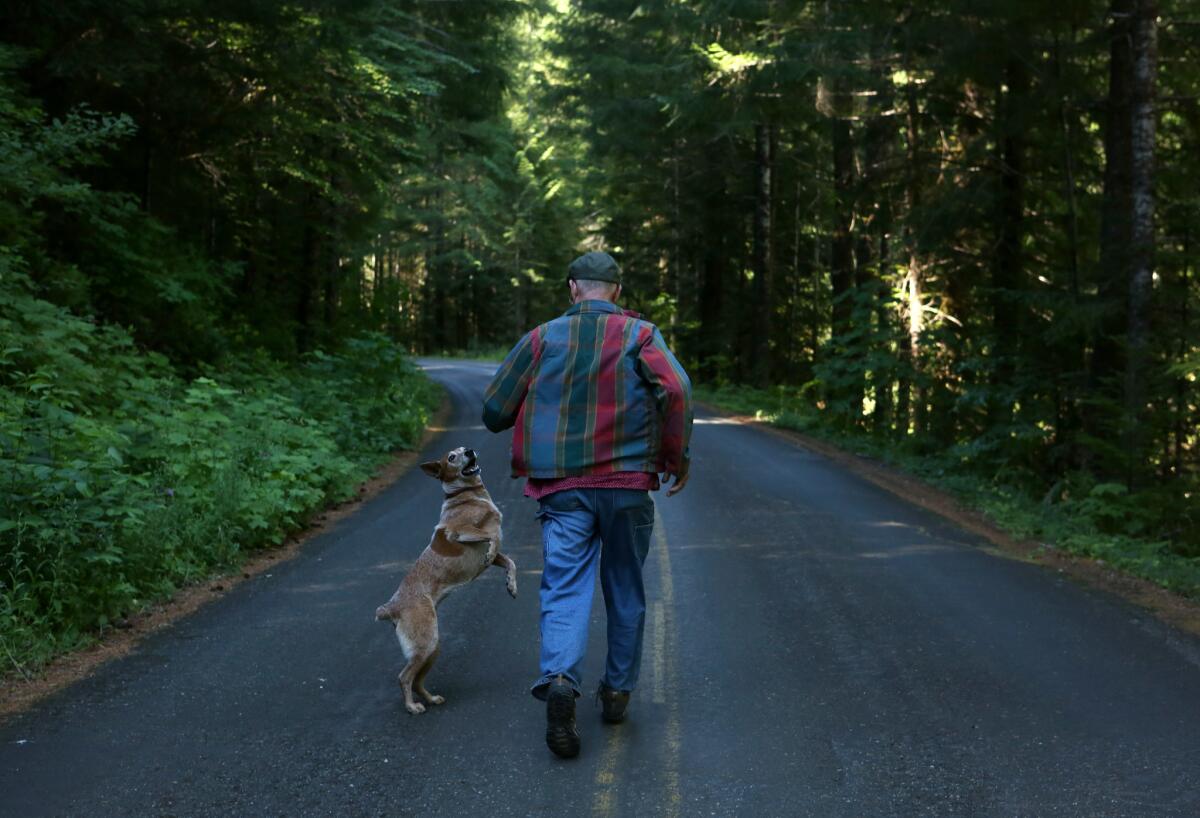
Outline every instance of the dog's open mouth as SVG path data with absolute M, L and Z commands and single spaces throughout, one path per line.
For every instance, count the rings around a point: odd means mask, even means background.
M 464 476 L 472 476 L 478 474 L 480 471 L 476 456 L 470 455 L 468 464 L 462 469 L 461 474 Z

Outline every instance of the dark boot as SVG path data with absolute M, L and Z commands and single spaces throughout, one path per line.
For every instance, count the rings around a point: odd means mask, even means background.
M 561 758 L 572 758 L 578 755 L 581 744 L 575 718 L 575 693 L 570 683 L 561 674 L 548 685 L 546 698 L 547 718 L 546 743 L 550 750 Z
M 596 695 L 602 706 L 602 717 L 605 722 L 612 723 L 619 723 L 624 720 L 626 711 L 630 697 L 630 693 L 626 691 L 617 691 L 602 684 L 599 688 Z

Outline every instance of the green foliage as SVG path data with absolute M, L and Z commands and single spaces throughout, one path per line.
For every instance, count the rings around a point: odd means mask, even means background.
M 261 356 L 241 358 L 190 382 L 178 376 L 163 356 L 139 352 L 127 331 L 82 320 L 10 283 L 0 299 L 0 642 L 13 661 L 34 665 L 178 586 L 235 563 L 245 551 L 275 544 L 329 502 L 344 498 L 389 452 L 416 444 L 436 396 L 431 385 L 390 341 L 376 334 L 351 338 L 336 352 L 316 353 L 289 367 Z
M 174 231 L 141 210 L 132 195 L 118 191 L 104 191 L 85 181 L 85 175 L 104 165 L 104 156 L 133 137 L 137 127 L 127 114 L 101 114 L 82 101 L 61 117 L 46 121 L 40 106 L 14 91 L 11 80 L 18 63 L 15 52 L 0 43 L 0 163 L 7 169 L 0 183 L 0 244 L 18 269 L 48 298 L 84 313 L 99 313 L 112 321 L 132 328 L 142 340 L 182 361 L 216 354 L 221 348 L 215 312 L 235 268 L 225 262 L 205 260 L 191 248 L 179 242 Z
M 1165 544 L 1163 552 L 1189 559 L 1200 551 L 1200 429 L 1197 247 L 1200 70 L 1192 57 L 1200 41 L 1180 1 L 1157 6 L 1158 43 L 1153 241 L 1153 276 L 1145 306 L 1131 301 L 1132 254 L 1121 228 L 1132 226 L 1132 146 L 1121 137 L 1132 59 L 1114 60 L 1114 50 L 1129 46 L 1127 14 L 1112 16 L 1103 3 L 1071 3 L 1050 8 L 1020 0 L 983 4 L 965 2 L 780 4 L 755 0 L 688 4 L 651 0 L 631 8 L 609 0 L 579 0 L 554 17 L 550 49 L 566 64 L 550 101 L 584 154 L 582 180 L 594 205 L 587 224 L 593 242 L 611 248 L 628 271 L 627 301 L 668 327 L 676 350 L 698 380 L 722 386 L 784 384 L 744 410 L 764 410 L 780 422 L 861 440 L 897 456 L 925 458 L 1035 504 L 1072 485 L 1052 506 L 1102 536 Z
M 278 358 L 293 358 L 365 329 L 381 331 L 413 349 L 494 344 L 545 302 L 536 286 L 550 269 L 561 270 L 577 240 L 579 216 L 563 182 L 569 154 L 547 144 L 540 124 L 552 120 L 521 102 L 522 64 L 537 59 L 535 44 L 517 38 L 533 8 L 506 0 L 472 5 L 365 2 L 339 3 L 204 2 L 99 4 L 89 0 L 0 10 L 0 156 L 7 174 L 0 181 L 0 242 L 18 251 L 39 295 L 76 312 L 130 328 L 138 342 L 193 370 L 245 347 L 262 347 Z
M 981 485 L 977 501 L 1034 529 L 1058 513 L 1115 555 L 1136 563 L 1143 542 L 1161 542 L 1164 561 L 1200 553 L 1197 275 L 1198 35 L 1179 0 L 1160 3 L 1153 286 L 1133 339 L 1128 262 L 1114 248 L 1133 206 L 1120 192 L 1125 151 L 1108 143 L 1123 96 L 1113 82 L 1125 19 L 1098 3 L 807 3 L 576 0 L 572 3 L 210 0 L 63 1 L 0 7 L 0 291 L 9 302 L 3 425 L 29 505 L 5 532 L 22 543 L 13 570 L 42 588 L 88 553 L 115 596 L 73 616 L 102 623 L 154 583 L 149 572 L 126 579 L 127 531 L 221 528 L 205 566 L 245 538 L 283 530 L 348 480 L 345 462 L 361 464 L 413 436 L 425 394 L 387 391 L 400 354 L 377 334 L 411 350 L 494 354 L 564 306 L 563 269 L 578 249 L 611 249 L 625 269 L 624 302 L 657 322 L 696 378 L 732 389 L 739 382 L 786 385 L 744 399 L 779 422 L 845 437 Z M 249 484 L 275 487 L 255 517 L 240 504 Z M 206 481 L 227 486 L 210 509 L 186 491 Z M 20 604 L 48 610 L 35 593 Z

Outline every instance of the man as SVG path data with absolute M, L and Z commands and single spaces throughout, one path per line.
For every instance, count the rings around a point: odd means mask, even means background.
M 527 333 L 505 359 L 485 393 L 483 421 L 493 433 L 513 427 L 512 475 L 528 477 L 524 495 L 538 500 L 543 537 L 544 565 L 541 587 L 541 674 L 530 691 L 547 705 L 547 745 L 562 758 L 577 756 L 581 742 L 575 723 L 575 701 L 580 693 L 597 562 L 607 613 L 607 665 L 598 690 L 605 722 L 621 722 L 639 672 L 645 611 L 642 569 L 651 540 L 655 508 L 647 492 L 659 489 L 661 472 L 672 496 L 685 487 L 689 473 L 688 444 L 692 422 L 690 381 L 654 325 L 615 305 L 621 293 L 620 269 L 612 256 L 594 251 L 576 259 L 567 270 L 572 306 L 565 314 Z

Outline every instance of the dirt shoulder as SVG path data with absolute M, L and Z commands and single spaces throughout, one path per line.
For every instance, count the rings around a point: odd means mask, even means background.
M 988 541 L 998 554 L 1051 568 L 1085 585 L 1111 593 L 1150 611 L 1159 619 L 1189 633 L 1200 636 L 1200 603 L 1177 595 L 1151 582 L 1115 569 L 1101 561 L 1064 552 L 1049 544 L 1017 539 L 1006 533 L 981 512 L 966 507 L 948 493 L 935 488 L 900 470 L 867 457 L 848 452 L 834 445 L 803 433 L 774 426 L 751 416 L 732 414 L 708 403 L 700 403 L 709 411 L 736 422 L 756 426 L 797 443 L 832 460 L 857 475 L 905 500 L 941 516 Z
M 180 590 L 169 599 L 149 606 L 122 622 L 120 627 L 108 631 L 95 643 L 81 650 L 60 656 L 39 671 L 24 677 L 14 672 L 0 680 L 0 722 L 25 710 L 38 701 L 88 676 L 105 663 L 128 654 L 149 635 L 163 629 L 223 596 L 243 582 L 295 557 L 309 540 L 326 532 L 358 510 L 364 502 L 378 495 L 413 467 L 426 444 L 445 427 L 451 412 L 451 400 L 444 396 L 416 450 L 398 452 L 369 479 L 359 486 L 354 496 L 315 515 L 306 528 L 273 549 L 252 552 L 237 571 L 214 576 Z

